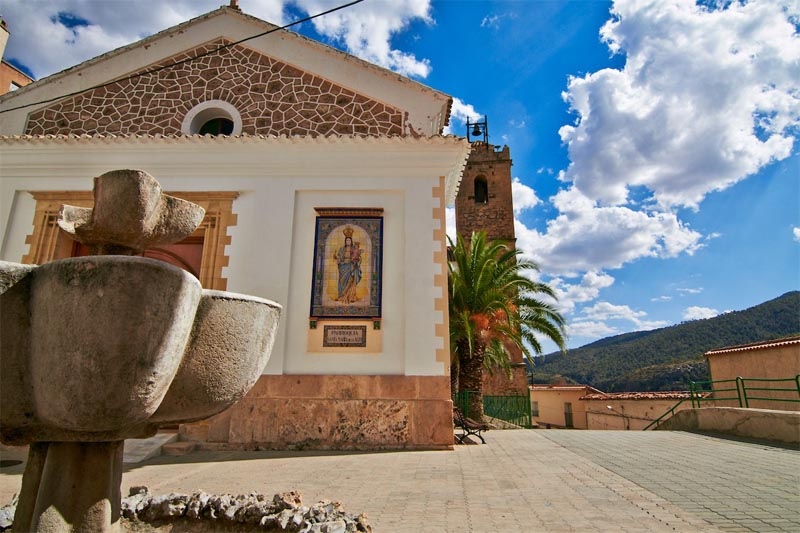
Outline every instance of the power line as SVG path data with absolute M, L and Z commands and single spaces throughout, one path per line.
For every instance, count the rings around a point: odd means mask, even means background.
M 177 66 L 214 54 L 239 44 L 271 34 L 314 19 L 356 5 L 365 0 L 354 0 L 348 3 L 343 4 L 333 8 L 292 22 L 283 26 L 274 28 L 252 36 L 230 43 L 221 45 L 216 48 L 189 58 L 141 72 L 135 73 L 125 77 L 116 79 L 83 89 L 47 99 L 22 105 L 8 109 L 0 110 L 0 114 L 22 109 L 33 106 L 44 104 L 71 97 L 106 86 L 131 80 L 138 77 L 159 72 L 163 70 Z

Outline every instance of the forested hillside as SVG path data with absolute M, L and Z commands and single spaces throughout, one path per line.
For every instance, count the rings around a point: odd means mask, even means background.
M 533 374 L 534 383 L 548 383 L 561 376 L 582 384 L 587 384 L 607 392 L 634 391 L 686 390 L 690 380 L 708 380 L 708 370 L 703 355 L 706 351 L 723 347 L 775 339 L 800 333 L 800 291 L 792 291 L 772 300 L 745 310 L 727 313 L 713 318 L 688 322 L 665 328 L 650 331 L 629 333 L 606 338 L 577 349 L 572 349 L 565 355 L 557 352 L 537 358 Z

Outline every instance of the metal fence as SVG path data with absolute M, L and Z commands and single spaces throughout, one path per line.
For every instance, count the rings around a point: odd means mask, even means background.
M 483 395 L 483 401 L 484 413 L 486 416 L 498 419 L 526 428 L 532 428 L 531 406 L 529 392 L 524 395 L 510 395 L 506 396 L 488 395 Z M 472 418 L 469 409 L 470 395 L 475 393 L 471 391 L 461 391 L 453 397 L 454 405 L 459 408 L 466 417 Z
M 800 375 L 788 378 L 748 378 L 738 377 L 734 379 L 712 381 L 690 382 L 690 390 L 693 407 L 700 407 L 702 402 L 716 402 L 721 401 L 736 402 L 740 408 L 749 408 L 751 401 L 800 403 Z
M 727 402 L 737 405 L 741 408 L 750 408 L 750 401 L 800 403 L 800 375 L 788 378 L 748 378 L 738 377 L 734 379 L 710 381 L 692 381 L 689 385 L 692 408 L 700 408 L 702 403 Z M 658 425 L 675 414 L 676 410 L 686 399 L 679 401 L 662 415 L 642 429 L 647 430 Z

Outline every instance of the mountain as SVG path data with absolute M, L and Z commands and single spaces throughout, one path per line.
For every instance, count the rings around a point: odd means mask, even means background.
M 800 291 L 791 291 L 777 298 L 745 310 L 726 313 L 710 319 L 696 320 L 657 330 L 633 332 L 605 338 L 579 348 L 570 350 L 566 355 L 556 352 L 537 358 L 532 373 L 533 383 L 548 383 L 563 379 L 589 385 L 607 392 L 675 390 L 687 390 L 689 380 L 708 380 L 708 369 L 703 354 L 710 350 L 737 345 L 776 339 L 800 333 Z

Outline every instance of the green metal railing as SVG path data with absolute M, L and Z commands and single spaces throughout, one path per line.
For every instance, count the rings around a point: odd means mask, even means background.
M 744 404 L 744 407 L 749 407 L 750 400 L 773 401 L 800 403 L 800 373 L 793 378 L 787 378 L 783 379 L 779 378 L 741 378 Z M 751 395 L 750 390 L 758 394 L 764 391 L 781 392 L 796 393 L 798 398 L 783 398 L 756 396 Z M 772 386 L 766 387 L 762 386 L 746 385 L 747 382 L 770 383 L 790 383 L 794 386 L 788 387 L 778 387 Z
M 529 394 L 521 395 L 511 395 L 507 396 L 485 395 L 483 397 L 484 415 L 498 419 L 527 428 L 532 428 L 532 422 L 530 398 Z M 459 407 L 466 417 L 471 417 L 469 408 L 471 391 L 461 391 L 453 397 L 454 406 Z
M 654 426 L 657 428 L 663 420 L 667 419 L 674 415 L 677 408 L 690 399 L 684 398 L 679 401 L 659 417 L 651 422 L 642 429 L 646 431 Z
M 800 374 L 789 378 L 744 378 L 740 376 L 734 379 L 712 381 L 690 382 L 690 391 L 693 407 L 700 407 L 702 402 L 735 401 L 740 408 L 749 408 L 751 401 L 755 400 L 767 402 L 781 402 L 800 403 Z M 763 392 L 780 393 L 788 393 L 781 396 L 765 396 Z
M 741 391 L 738 379 L 734 379 L 711 381 L 690 381 L 689 385 L 692 408 L 700 408 L 702 401 L 712 402 L 719 401 L 737 401 L 740 406 L 742 405 Z
M 461 391 L 456 393 L 453 397 L 453 402 L 454 406 L 459 408 L 465 417 L 470 417 L 469 401 L 470 395 L 470 391 Z
M 693 408 L 699 408 L 703 402 L 714 402 L 725 401 L 736 402 L 739 408 L 749 408 L 750 401 L 781 402 L 800 403 L 800 374 L 790 378 L 748 378 L 738 377 L 734 379 L 710 381 L 690 381 L 690 398 Z M 658 427 L 661 422 L 675 414 L 677 408 L 688 399 L 682 399 L 663 414 L 642 429 L 647 430 L 654 426 Z M 786 397 L 764 396 L 764 392 L 788 393 Z M 785 384 L 782 386 L 773 386 L 776 384 Z

